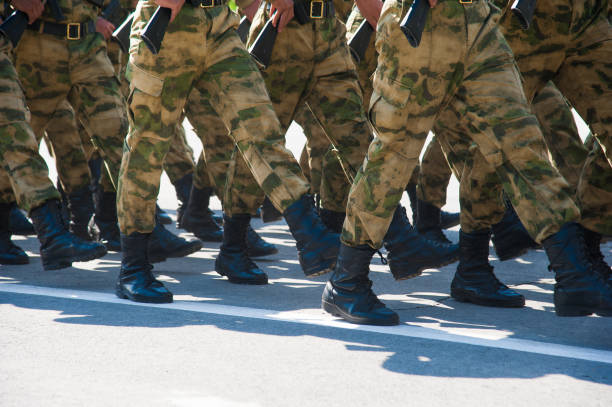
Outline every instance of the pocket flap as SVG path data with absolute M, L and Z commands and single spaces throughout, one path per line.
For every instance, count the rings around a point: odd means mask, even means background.
M 164 80 L 146 71 L 133 63 L 129 63 L 127 68 L 126 75 L 130 82 L 130 86 L 132 89 L 136 88 L 143 92 L 156 97 L 160 96 L 163 88 Z

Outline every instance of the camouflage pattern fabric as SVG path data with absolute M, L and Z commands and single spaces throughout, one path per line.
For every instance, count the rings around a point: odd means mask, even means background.
M 610 165 L 612 165 L 612 66 L 612 27 L 607 19 L 608 0 L 549 0 L 537 2 L 532 27 L 528 30 L 522 30 L 510 11 L 506 11 L 500 22 L 503 33 L 513 50 L 519 67 L 523 75 L 525 93 L 529 101 L 551 80 L 590 126 L 591 130 L 601 145 Z
M 374 91 L 369 113 L 376 130 L 376 137 L 369 148 L 367 157 L 351 189 L 342 239 L 348 245 L 368 244 L 373 247 L 380 247 L 396 206 L 413 171 L 428 133 L 439 121 L 446 124 L 449 119 L 458 127 L 465 127 L 468 140 L 475 142 L 489 164 L 493 166 L 502 180 L 502 184 L 526 227 L 538 242 L 556 232 L 562 224 L 579 219 L 579 211 L 571 196 L 568 184 L 547 159 L 543 138 L 536 119 L 531 113 L 520 84 L 520 78 L 511 51 L 497 27 L 497 15 L 485 1 L 464 4 L 454 1 L 443 1 L 431 9 L 419 48 L 411 48 L 398 24 L 411 2 L 386 1 L 384 5 L 378 28 L 376 47 L 379 54 L 377 69 L 374 76 Z
M 84 149 L 84 145 L 89 144 L 88 154 L 91 154 L 93 149 L 89 136 L 82 137 L 80 131 L 85 131 L 77 124 L 74 110 L 67 100 L 63 100 L 54 113 L 46 128 L 46 135 L 45 140 L 51 154 L 55 161 L 59 181 L 64 191 L 68 194 L 90 185 L 91 173 L 88 164 L 88 156 Z M 83 138 L 87 138 L 83 143 Z
M 586 159 L 583 170 L 577 188 L 577 198 L 580 205 L 582 215 L 581 224 L 589 229 L 608 236 L 612 236 L 612 170 L 608 164 L 607 160 L 599 143 L 594 141 L 594 139 L 591 135 L 586 141 L 586 145 L 590 147 L 590 151 Z
M 47 165 L 38 152 L 38 143 L 29 124 L 30 115 L 18 76 L 10 58 L 11 46 L 4 37 L 0 35 L 0 186 L 0 202 L 7 203 L 15 202 L 15 197 L 20 207 L 28 211 L 41 205 L 49 199 L 60 199 L 59 194 L 49 178 Z
M 225 6 L 202 8 L 185 4 L 173 22 L 169 24 L 159 55 L 153 55 L 138 37 L 157 6 L 153 1 L 140 1 L 137 7 L 131 35 L 130 56 L 127 75 L 132 89 L 129 101 L 130 111 L 130 130 L 125 143 L 118 194 L 118 214 L 121 231 L 126 234 L 134 232 L 149 233 L 154 227 L 155 201 L 158 193 L 162 162 L 167 153 L 171 137 L 184 109 L 190 119 L 189 109 L 205 100 L 230 131 L 231 137 L 252 173 L 250 181 L 254 178 L 278 209 L 282 211 L 306 193 L 310 189 L 291 153 L 284 147 L 280 125 L 268 97 L 261 75 L 236 33 L 239 18 Z M 199 102 L 187 101 L 192 88 L 198 89 L 202 98 Z M 226 189 L 231 197 L 238 188 L 229 180 Z M 227 203 L 223 209 L 231 216 Z
M 187 141 L 185 132 L 181 119 L 175 126 L 174 135 L 170 145 L 169 151 L 164 160 L 163 167 L 164 171 L 167 173 L 168 177 L 173 184 L 185 176 L 194 172 L 195 168 L 194 154 L 193 150 L 189 145 Z
M 97 33 L 87 34 L 76 40 L 69 40 L 63 37 L 26 30 L 16 50 L 16 68 L 25 90 L 26 97 L 32 113 L 32 128 L 38 139 L 42 138 L 42 133 L 59 105 L 67 99 L 74 108 L 79 119 L 103 158 L 111 179 L 116 184 L 122 153 L 123 138 L 127 131 L 127 121 L 125 104 L 119 92 L 119 83 L 106 53 L 106 45 L 103 37 Z M 96 19 L 97 11 L 90 3 L 79 0 L 59 0 L 58 3 L 64 13 L 67 23 L 80 23 Z M 54 21 L 47 7 L 40 20 L 44 21 Z

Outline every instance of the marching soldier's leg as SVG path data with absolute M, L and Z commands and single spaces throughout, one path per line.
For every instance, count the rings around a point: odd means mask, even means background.
M 29 212 L 35 226 L 38 238 L 41 243 L 40 251 L 43 269 L 55 269 L 69 267 L 73 261 L 85 261 L 101 257 L 107 252 L 102 245 L 85 242 L 68 232 L 61 219 L 59 204 L 59 194 L 48 177 L 48 167 L 38 152 L 38 143 L 28 123 L 30 116 L 16 71 L 8 57 L 10 46 L 0 37 L 0 162 L 8 177 L 3 177 L 3 184 L 0 188 L 4 195 L 7 180 L 9 180 L 20 206 Z M 19 254 L 10 241 L 10 234 L 8 230 L 8 206 L 0 205 L 0 231 L 2 251 L 8 250 L 12 260 L 19 259 Z
M 67 201 L 70 219 L 70 231 L 84 240 L 92 240 L 88 230 L 89 221 L 94 212 L 94 207 L 92 193 L 90 189 L 91 174 L 76 120 L 74 110 L 67 100 L 63 100 L 46 127 L 46 134 L 51 144 L 59 179 Z M 87 142 L 91 144 L 87 135 Z

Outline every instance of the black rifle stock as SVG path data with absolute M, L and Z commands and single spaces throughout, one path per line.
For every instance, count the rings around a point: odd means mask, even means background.
M 246 16 L 243 16 L 240 21 L 240 23 L 237 29 L 237 32 L 240 38 L 243 43 L 246 43 L 251 25 L 251 23 Z
M 363 60 L 368 47 L 371 40 L 372 35 L 374 32 L 374 28 L 370 25 L 366 19 L 364 19 L 358 28 L 354 35 L 348 43 L 350 50 L 352 56 L 357 63 L 359 63 Z
M 17 10 L 12 13 L 0 26 L 0 32 L 9 39 L 13 47 L 16 47 L 20 39 L 27 27 L 29 19 L 27 13 Z
M 162 7 L 158 7 L 145 27 L 141 37 L 149 49 L 154 54 L 158 54 L 167 28 L 170 21 L 171 11 L 169 8 Z
M 132 11 L 127 17 L 123 23 L 114 31 L 112 35 L 112 39 L 117 42 L 123 52 L 126 53 L 129 51 L 130 36 L 131 32 L 131 26 L 134 18 L 134 14 Z
M 278 32 L 276 27 L 272 25 L 272 16 L 267 22 L 251 46 L 249 52 L 254 59 L 266 69 L 269 66 L 273 48 L 276 38 Z
M 407 38 L 411 46 L 415 48 L 419 46 L 424 28 L 425 27 L 430 7 L 428 0 L 414 0 L 406 15 L 399 25 L 401 29 Z
M 529 29 L 533 18 L 534 11 L 536 6 L 537 0 L 515 0 L 512 6 L 511 5 L 511 10 L 518 20 L 522 28 L 525 30 Z

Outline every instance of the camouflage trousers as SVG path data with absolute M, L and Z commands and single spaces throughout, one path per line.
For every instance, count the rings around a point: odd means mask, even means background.
M 0 202 L 9 203 L 17 201 L 20 207 L 28 211 L 41 205 L 49 199 L 59 199 L 59 194 L 49 178 L 47 165 L 38 152 L 38 144 L 29 123 L 30 113 L 17 74 L 9 56 L 11 48 L 7 41 L 0 35 L 0 186 Z
M 476 143 L 488 163 L 495 168 L 504 188 L 528 230 L 539 241 L 556 232 L 562 224 L 579 219 L 579 211 L 571 196 L 568 184 L 548 160 L 542 135 L 536 119 L 531 113 L 520 84 L 520 77 L 511 52 L 496 24 L 496 15 L 486 2 L 463 4 L 453 1 L 443 1 L 431 10 L 420 46 L 412 49 L 398 26 L 410 3 L 386 1 L 379 22 L 376 45 L 379 56 L 373 84 L 374 92 L 370 107 L 370 116 L 376 130 L 376 137 L 370 145 L 366 159 L 351 189 L 342 239 L 348 245 L 368 244 L 374 247 L 380 247 L 396 206 L 415 167 L 428 132 L 432 129 L 452 147 L 458 139 Z
M 132 31 L 128 72 L 131 88 L 130 101 L 130 130 L 125 143 L 118 194 L 118 214 L 121 231 L 126 234 L 134 232 L 148 233 L 154 226 L 155 199 L 158 193 L 162 162 L 168 151 L 169 143 L 176 125 L 184 111 L 191 119 L 190 110 L 207 103 L 224 123 L 252 175 L 277 208 L 283 211 L 308 191 L 309 187 L 292 155 L 282 144 L 280 125 L 268 97 L 261 75 L 236 33 L 238 17 L 225 6 L 202 8 L 185 4 L 166 32 L 163 45 L 158 55 L 153 55 L 138 37 L 157 6 L 153 1 L 140 1 L 136 10 Z M 230 197 L 234 196 L 235 186 L 230 177 L 226 187 Z M 190 98 L 192 88 L 198 89 L 201 99 Z
M 345 40 L 346 32 L 344 25 L 335 18 L 323 18 L 301 25 L 294 18 L 276 39 L 269 67 L 262 73 L 283 130 L 287 130 L 294 117 L 306 128 L 306 136 L 314 135 L 326 152 L 331 144 L 333 148 L 327 158 L 321 160 L 321 172 L 325 172 L 318 189 L 321 195 L 321 203 L 324 208 L 344 212 L 348 188 L 365 155 L 372 131 L 365 116 L 361 92 L 356 71 Z M 256 15 L 251 28 L 248 43 L 252 43 L 268 18 L 263 6 Z M 237 166 L 239 175 L 244 169 Z M 301 110 L 301 117 L 296 114 Z M 305 118 L 304 114 L 311 115 Z
M 74 108 L 80 121 L 104 160 L 105 166 L 114 185 L 116 185 L 121 160 L 123 139 L 127 129 L 127 121 L 125 104 L 119 92 L 119 83 L 106 53 L 105 41 L 100 34 L 89 34 L 78 40 L 69 40 L 49 34 L 41 34 L 26 30 L 16 50 L 16 68 L 25 90 L 26 97 L 32 113 L 32 128 L 39 141 L 45 128 L 60 104 L 67 99 Z M 39 61 L 45 61 L 44 66 Z
M 523 74 L 525 94 L 529 102 L 551 80 L 589 125 L 594 135 L 599 142 L 608 161 L 612 166 L 612 80 L 612 27 L 607 19 L 607 9 L 603 7 L 604 2 L 589 0 L 552 0 L 545 2 L 537 2 L 533 26 L 528 30 L 523 30 L 507 9 L 500 22 L 503 33 L 514 52 L 518 66 Z

